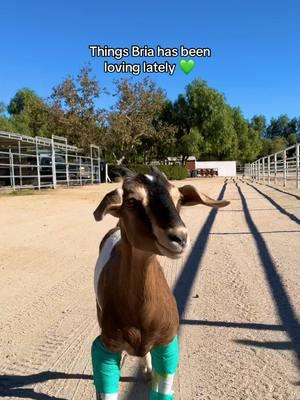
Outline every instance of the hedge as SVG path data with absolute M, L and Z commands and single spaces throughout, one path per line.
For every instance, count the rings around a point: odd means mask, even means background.
M 175 165 L 159 165 L 158 167 L 160 171 L 164 172 L 168 179 L 171 180 L 180 180 L 184 179 L 188 177 L 188 171 L 186 167 L 185 166 Z M 109 165 L 108 172 L 111 179 L 113 180 L 118 176 L 112 170 L 115 168 L 125 167 L 129 169 L 134 172 L 144 174 L 149 173 L 149 165 L 143 165 L 145 164 L 137 165 L 139 164 L 134 165 L 130 164 L 125 166 L 121 165 L 117 166 L 118 165 Z

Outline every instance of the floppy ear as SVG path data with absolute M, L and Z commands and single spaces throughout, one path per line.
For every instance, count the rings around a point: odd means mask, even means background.
M 128 177 L 132 177 L 136 175 L 136 174 L 127 168 L 125 167 L 116 167 L 111 170 L 111 171 L 116 174 L 122 177 L 123 178 Z
M 190 185 L 186 185 L 184 186 L 179 188 L 179 192 L 180 191 L 182 195 L 181 204 L 184 206 L 190 206 L 199 204 L 203 204 L 207 206 L 221 208 L 219 207 L 224 207 L 230 204 L 230 202 L 225 200 L 215 200 L 206 195 L 202 193 L 197 191 L 194 186 Z
M 96 209 L 93 214 L 96 221 L 101 221 L 106 214 L 108 213 L 116 217 L 119 217 L 119 214 L 120 208 L 122 204 L 122 195 L 123 191 L 120 188 L 115 190 L 108 193 L 102 200 Z

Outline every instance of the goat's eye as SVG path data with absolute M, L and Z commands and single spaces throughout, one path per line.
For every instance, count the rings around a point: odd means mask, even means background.
M 138 200 L 137 200 L 134 198 L 129 198 L 131 199 L 127 199 L 125 202 L 125 206 L 128 208 L 136 208 L 138 205 Z

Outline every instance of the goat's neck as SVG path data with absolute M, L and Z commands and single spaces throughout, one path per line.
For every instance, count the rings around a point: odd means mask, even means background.
M 124 281 L 128 286 L 128 290 L 132 291 L 132 293 L 140 294 L 146 297 L 147 292 L 151 292 L 151 288 L 155 285 L 156 275 L 158 264 L 157 256 L 151 252 L 147 252 L 139 249 L 131 245 L 124 230 L 121 229 L 122 238 L 120 247 L 121 255 L 121 275 L 122 285 L 124 288 Z

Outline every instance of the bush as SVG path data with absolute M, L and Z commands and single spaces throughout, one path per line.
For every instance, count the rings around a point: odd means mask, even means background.
M 185 166 L 175 165 L 160 165 L 157 167 L 161 170 L 160 171 L 164 172 L 168 179 L 171 180 L 180 180 L 184 179 L 188 177 L 188 171 L 186 167 Z M 118 175 L 112 171 L 115 168 L 121 167 L 125 167 L 136 173 L 144 174 L 149 173 L 149 165 L 143 165 L 145 164 L 137 165 L 130 165 L 132 164 L 124 166 L 110 165 L 109 166 L 108 171 L 110 178 L 114 181 L 117 177 Z

